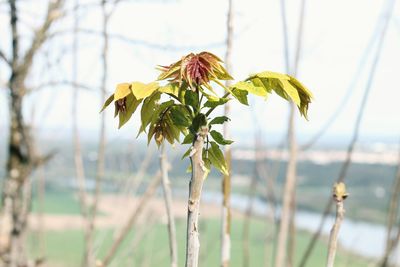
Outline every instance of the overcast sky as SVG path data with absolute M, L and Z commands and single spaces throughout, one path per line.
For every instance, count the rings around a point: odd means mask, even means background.
M 345 95 L 350 96 L 337 119 L 321 142 L 329 143 L 338 138 L 346 140 L 350 137 L 371 67 L 371 62 L 376 50 L 378 39 L 375 32 L 381 28 L 385 0 L 337 0 L 333 1 L 307 0 L 303 48 L 297 77 L 313 92 L 315 97 L 309 111 L 309 121 L 298 118 L 298 135 L 303 141 L 315 133 L 337 109 Z M 117 83 L 138 80 L 148 82 L 157 77 L 156 64 L 166 65 L 180 58 L 183 54 L 208 50 L 223 58 L 225 50 L 227 0 L 183 0 L 179 1 L 121 1 L 110 21 L 110 33 L 122 35 L 138 42 L 132 43 L 112 38 L 109 50 L 109 64 L 108 89 L 111 93 Z M 251 73 L 266 70 L 285 72 L 281 16 L 279 0 L 234 0 L 233 77 L 241 80 Z M 362 138 L 373 137 L 377 140 L 390 138 L 397 141 L 400 131 L 400 86 L 398 82 L 400 66 L 400 4 L 394 9 L 362 125 Z M 266 134 L 272 138 L 283 134 L 287 127 L 287 104 L 275 95 L 266 101 L 259 99 L 251 99 L 254 108 L 233 104 L 232 120 L 233 136 L 242 139 L 253 134 L 254 113 L 257 118 L 257 124 L 262 125 Z M 69 133 L 71 122 L 71 89 L 67 87 L 50 87 L 42 90 L 29 98 L 25 112 L 28 120 L 31 116 L 32 105 L 35 105 L 35 116 L 39 128 L 55 135 Z M 64 34 L 54 39 L 43 48 L 36 67 L 29 80 L 30 85 L 35 86 L 49 80 L 71 80 L 70 34 Z M 102 41 L 100 37 L 82 34 L 79 43 L 79 82 L 96 87 L 100 84 L 101 64 L 100 56 Z M 97 92 L 81 91 L 80 96 L 80 124 L 82 135 L 98 135 L 100 99 Z M 30 27 L 38 24 L 43 13 L 45 1 L 23 1 L 20 7 L 24 12 L 22 31 L 27 33 Z M 112 137 L 135 137 L 138 129 L 137 116 L 121 130 L 117 130 L 116 123 L 110 110 L 107 114 L 108 135 Z M 300 0 L 287 0 L 289 30 L 292 56 L 295 44 Z M 101 10 L 96 7 L 81 13 L 80 28 L 101 30 Z M 7 5 L 0 4 L 0 48 L 9 51 Z M 0 94 L 0 131 L 4 134 L 8 119 L 5 89 Z M 62 60 L 50 71 L 41 72 L 46 61 L 42 59 L 45 52 L 49 53 L 52 60 L 63 54 Z M 57 24 L 55 29 L 71 30 L 72 21 L 70 17 Z M 8 76 L 4 65 L 0 62 L 0 77 L 3 82 Z M 361 72 L 357 71 L 361 64 Z

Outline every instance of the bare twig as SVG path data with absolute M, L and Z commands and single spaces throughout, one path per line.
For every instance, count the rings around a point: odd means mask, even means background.
M 379 21 L 380 23 L 381 18 L 379 18 L 376 24 L 375 29 L 371 36 L 369 41 L 359 61 L 358 66 L 355 72 L 351 81 L 345 91 L 347 92 L 343 96 L 340 102 L 332 114 L 324 123 L 318 131 L 306 142 L 299 148 L 304 151 L 309 149 L 313 147 L 328 130 L 333 124 L 345 108 L 351 97 L 351 96 L 355 90 L 354 89 L 356 86 L 357 82 L 360 78 L 363 70 L 366 65 L 368 57 L 371 53 L 372 50 L 378 39 L 380 27 Z
M 172 195 L 168 173 L 168 164 L 166 156 L 165 148 L 165 144 L 163 142 L 161 149 L 160 161 L 162 177 L 162 185 L 164 193 L 164 197 L 167 215 L 168 223 L 169 244 L 170 249 L 171 263 L 171 267 L 177 267 L 178 261 L 178 255 L 176 235 L 176 230 L 173 212 L 172 207 Z
M 336 217 L 335 222 L 331 230 L 328 248 L 327 267 L 333 267 L 336 253 L 337 249 L 337 243 L 338 235 L 344 216 L 345 211 L 344 206 L 344 200 L 347 196 L 346 188 L 344 183 L 339 183 L 334 185 L 333 190 L 333 198 L 336 203 Z
M 141 198 L 136 208 L 129 218 L 128 220 L 106 254 L 106 255 L 102 261 L 97 262 L 97 266 L 105 267 L 109 265 L 113 259 L 120 246 L 122 242 L 126 237 L 132 227 L 136 222 L 138 218 L 142 213 L 146 205 L 156 192 L 156 190 L 161 182 L 161 175 L 159 172 L 152 180 L 148 186 L 145 192 Z
M 37 52 L 41 47 L 47 38 L 48 36 L 48 32 L 52 24 L 60 17 L 61 13 L 60 9 L 63 4 L 64 0 L 58 0 L 54 1 L 49 1 L 46 17 L 43 24 L 36 31 L 33 39 L 30 46 L 26 52 L 23 58 L 23 64 L 19 65 L 18 71 L 20 76 L 26 77 L 28 71 L 33 63 L 33 59 Z
M 399 240 L 394 237 L 394 226 L 396 222 L 398 215 L 398 209 L 400 194 L 400 146 L 399 148 L 399 156 L 396 174 L 393 182 L 391 198 L 389 204 L 388 214 L 387 221 L 387 230 L 386 245 L 384 254 L 380 266 L 384 267 L 388 266 L 390 257 L 393 252 L 393 249 L 396 247 Z M 400 232 L 400 228 L 396 231 Z
M 106 136 L 106 128 L 105 115 L 104 111 L 101 115 L 101 120 L 98 151 L 97 168 L 95 183 L 95 190 L 93 199 L 93 203 L 91 207 L 90 214 L 88 218 L 87 241 L 87 251 L 85 252 L 87 259 L 87 263 L 94 263 L 94 254 L 93 243 L 95 227 L 95 222 L 97 214 L 101 188 L 101 183 L 104 178 L 105 160 Z M 101 0 L 102 13 L 103 17 L 103 33 L 103 44 L 102 55 L 101 57 L 103 62 L 102 67 L 101 94 L 100 103 L 104 103 L 106 96 L 107 77 L 108 71 L 108 49 L 109 45 L 108 30 L 108 26 L 110 18 L 112 13 L 106 11 L 106 0 Z
M 72 79 L 73 83 L 72 116 L 72 131 L 74 151 L 74 162 L 76 175 L 76 179 L 78 188 L 78 194 L 81 214 L 85 222 L 89 219 L 89 213 L 87 197 L 86 186 L 86 180 L 81 148 L 79 129 L 78 122 L 78 105 L 79 91 L 77 86 L 76 86 L 78 78 L 78 35 L 76 30 L 78 26 L 79 22 L 79 16 L 77 12 L 74 15 L 74 25 L 73 40 L 72 67 Z M 88 231 L 89 230 L 85 229 L 85 254 L 83 258 L 82 265 L 85 266 L 93 266 L 93 262 L 89 262 L 90 259 L 87 253 L 90 242 L 88 241 L 89 237 Z
M 221 243 L 221 258 L 220 267 L 228 267 L 230 263 L 231 239 L 230 233 L 231 225 L 231 210 L 230 205 L 231 183 L 231 148 L 229 145 L 225 147 L 225 158 L 228 170 L 228 174 L 223 176 L 222 183 L 222 193 L 223 197 L 222 210 Z M 231 61 L 233 34 L 233 0 L 228 0 L 227 28 L 226 48 L 225 61 L 226 67 L 228 72 L 231 73 Z M 229 124 L 227 121 L 223 126 L 223 134 L 225 138 L 230 138 Z M 230 112 L 230 104 L 229 102 L 224 105 L 224 115 L 229 118 Z M 227 81 L 225 85 L 230 86 L 230 81 Z
M 346 159 L 342 166 L 340 173 L 338 177 L 337 182 L 343 182 L 347 174 L 347 172 L 352 160 L 352 155 L 356 144 L 358 139 L 360 127 L 363 118 L 364 112 L 369 96 L 372 86 L 377 67 L 379 62 L 388 26 L 392 13 L 395 0 L 388 0 L 386 9 L 384 9 L 385 15 L 385 22 L 381 30 L 380 36 L 378 39 L 378 46 L 371 67 L 366 86 L 360 107 L 356 119 L 353 133 L 352 138 L 348 146 L 346 154 Z M 327 203 L 321 220 L 317 230 L 313 235 L 312 239 L 307 247 L 305 252 L 302 258 L 299 266 L 304 267 L 315 245 L 317 240 L 321 233 L 327 217 L 330 212 L 333 202 L 331 198 Z
M 295 226 L 296 191 L 297 169 L 297 151 L 298 153 L 297 142 L 295 132 L 295 112 L 296 106 L 292 101 L 290 104 L 290 114 L 288 124 L 288 134 L 290 154 L 286 172 L 286 177 L 283 195 L 283 200 L 281 217 L 277 243 L 276 261 L 274 266 L 279 267 L 283 267 L 286 257 L 286 244 L 289 240 L 289 249 L 287 254 L 288 266 L 292 267 L 293 263 L 296 231 Z M 290 59 L 288 33 L 287 24 L 285 0 L 281 0 L 282 21 L 284 38 L 285 50 L 284 48 L 285 56 L 286 70 L 296 77 L 302 44 L 303 28 L 304 22 L 305 0 L 302 1 L 299 19 L 299 25 L 297 37 L 297 43 L 294 60 L 290 68 Z
M 242 239 L 243 241 L 243 267 L 249 267 L 250 265 L 250 227 L 253 210 L 254 199 L 257 189 L 257 171 L 255 170 L 254 174 L 251 178 L 250 185 L 250 192 L 248 197 L 249 199 L 247 208 L 245 214 L 243 225 Z M 255 152 L 257 155 L 257 150 Z
M 11 66 L 11 62 L 10 61 L 1 49 L 0 51 L 0 58 L 4 60 L 4 61 L 7 65 Z
M 202 49 L 206 49 L 217 48 L 225 46 L 225 42 L 221 41 L 222 42 L 216 42 L 208 43 L 200 45 L 183 45 L 163 44 L 155 43 L 145 40 L 136 39 L 130 38 L 122 34 L 114 33 L 109 33 L 109 39 L 115 40 L 132 45 L 140 46 L 145 47 L 150 49 L 166 51 L 190 51 Z M 102 36 L 102 32 L 97 30 L 81 28 L 77 32 L 88 35 Z M 51 36 L 52 37 L 63 34 L 69 34 L 72 30 L 66 30 L 53 33 Z
M 27 88 L 26 91 L 27 94 L 37 92 L 40 90 L 50 87 L 65 86 L 73 87 L 74 88 L 82 89 L 90 91 L 95 91 L 99 88 L 98 87 L 85 84 L 81 83 L 77 81 L 61 80 L 59 81 L 50 81 Z

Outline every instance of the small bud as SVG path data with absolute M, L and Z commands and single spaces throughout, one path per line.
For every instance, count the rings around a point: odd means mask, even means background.
M 346 191 L 346 187 L 344 183 L 342 182 L 338 183 L 335 183 L 333 189 L 333 194 L 334 198 L 338 201 L 341 201 L 347 198 L 348 197 L 348 193 Z

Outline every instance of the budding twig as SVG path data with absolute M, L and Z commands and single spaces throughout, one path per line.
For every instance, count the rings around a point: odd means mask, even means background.
M 345 183 L 339 182 L 341 183 L 335 183 L 333 187 L 333 197 L 336 203 L 336 217 L 335 222 L 331 230 L 330 234 L 329 245 L 328 250 L 327 267 L 333 267 L 337 248 L 337 239 L 341 224 L 344 218 L 345 209 L 344 208 L 344 199 L 346 199 L 348 195 L 346 191 Z

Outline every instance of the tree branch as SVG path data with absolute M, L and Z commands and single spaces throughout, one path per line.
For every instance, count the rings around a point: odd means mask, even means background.
M 149 202 L 149 201 L 156 192 L 156 190 L 161 182 L 161 173 L 157 173 L 148 186 L 145 192 L 141 198 L 135 210 L 130 216 L 127 223 L 123 227 L 117 238 L 115 240 L 110 249 L 102 261 L 98 261 L 98 266 L 105 267 L 109 265 L 114 257 L 122 242 L 124 240 L 134 224 L 135 224 L 139 216 L 143 211 L 146 206 Z
M 337 241 L 339 232 L 344 216 L 345 211 L 344 206 L 344 199 L 348 196 L 345 189 L 345 185 L 343 183 L 339 183 L 334 185 L 333 190 L 333 199 L 336 203 L 336 217 L 334 225 L 332 227 L 330 234 L 329 245 L 328 250 L 327 267 L 333 267 L 337 248 Z
M 99 87 L 97 86 L 93 86 L 73 81 L 66 80 L 62 80 L 60 81 L 51 81 L 47 82 L 28 88 L 27 88 L 25 93 L 32 93 L 45 88 L 47 87 L 62 86 L 70 86 L 79 88 L 84 89 L 90 91 L 94 91 L 98 90 Z
M 3 61 L 9 65 L 10 66 L 11 66 L 11 62 L 10 61 L 1 49 L 0 52 L 0 58 L 4 60 Z
M 18 69 L 19 73 L 22 77 L 26 76 L 28 71 L 32 65 L 33 59 L 36 53 L 44 43 L 48 36 L 48 32 L 53 22 L 57 20 L 61 15 L 60 9 L 64 2 L 63 0 L 57 0 L 55 1 L 49 1 L 48 10 L 44 21 L 42 25 L 36 32 L 31 44 L 29 48 L 26 52 L 24 56 L 23 60 L 20 64 Z

